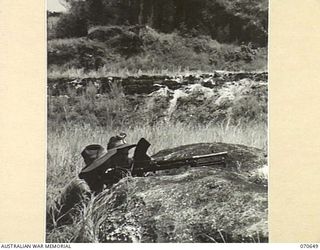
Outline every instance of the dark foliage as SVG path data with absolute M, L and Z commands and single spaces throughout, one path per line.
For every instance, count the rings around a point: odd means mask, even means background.
M 176 30 L 188 35 L 195 36 L 202 34 L 209 35 L 220 42 L 252 42 L 258 46 L 266 46 L 267 42 L 268 19 L 267 0 L 262 1 L 252 0 L 242 0 L 236 3 L 232 3 L 232 1 L 208 0 L 157 0 L 153 1 L 147 0 L 91 0 L 81 1 L 69 0 L 69 13 L 64 15 L 64 21 L 60 28 L 64 27 L 69 32 L 62 32 L 58 35 L 62 37 L 77 37 L 83 35 L 88 26 L 101 25 L 137 25 L 147 25 L 162 32 L 170 33 Z
M 85 36 L 87 35 L 88 25 L 88 9 L 85 2 L 77 2 L 77 4 L 72 5 L 72 6 L 69 11 L 69 13 L 63 13 L 60 18 L 57 24 L 56 29 L 56 38 L 61 38 L 80 37 Z

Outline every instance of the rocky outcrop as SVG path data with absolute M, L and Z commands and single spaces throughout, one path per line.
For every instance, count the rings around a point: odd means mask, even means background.
M 215 72 L 211 74 L 178 76 L 145 76 L 121 78 L 116 77 L 74 79 L 48 79 L 49 111 L 49 120 L 65 119 L 69 121 L 82 121 L 109 126 L 109 121 L 120 119 L 120 124 L 152 124 L 169 121 L 208 125 L 227 121 L 232 125 L 248 123 L 252 121 L 266 123 L 267 119 L 268 84 L 267 79 L 267 73 L 247 73 Z M 89 121 L 87 113 L 92 116 Z M 109 109 L 114 106 L 115 110 Z
M 267 191 L 264 186 L 249 182 L 239 174 L 220 169 L 203 167 L 188 170 L 181 174 L 166 176 L 156 176 L 145 178 L 124 179 L 113 188 L 102 195 L 101 199 L 96 202 L 99 209 L 92 213 L 93 218 L 104 218 L 103 214 L 108 213 L 99 226 L 98 242 L 264 242 L 268 241 L 267 222 Z M 109 204 L 109 200 L 115 201 Z
M 262 167 L 267 164 L 267 157 L 266 153 L 262 150 L 255 148 L 242 145 L 231 144 L 223 143 L 201 143 L 195 144 L 186 145 L 170 149 L 162 150 L 156 154 L 151 157 L 157 160 L 173 160 L 182 158 L 186 158 L 190 157 L 194 155 L 203 155 L 212 153 L 223 152 L 228 152 L 228 155 L 226 159 L 226 165 L 225 170 L 231 172 L 237 172 L 242 173 L 249 172 Z
M 268 78 L 267 72 L 258 73 L 250 72 L 220 72 L 218 71 L 211 74 L 176 76 L 150 76 L 144 75 L 137 77 L 132 76 L 124 78 L 116 77 L 86 78 L 81 79 L 59 78 L 48 78 L 48 94 L 54 96 L 67 95 L 69 90 L 74 90 L 78 93 L 83 93 L 89 85 L 95 85 L 99 94 L 104 94 L 110 90 L 110 84 L 118 84 L 122 86 L 125 94 L 129 95 L 136 94 L 149 94 L 157 90 L 162 87 L 167 87 L 172 90 L 175 90 L 185 86 L 199 83 L 206 87 L 213 88 L 218 85 L 221 85 L 226 82 L 232 82 L 247 79 L 258 82 L 267 82 Z

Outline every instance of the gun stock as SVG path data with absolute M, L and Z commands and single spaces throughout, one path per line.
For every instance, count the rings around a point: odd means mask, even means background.
M 147 155 L 147 151 L 151 144 L 144 138 L 141 138 L 137 144 L 133 157 L 133 162 L 131 170 L 131 174 L 137 176 L 143 176 L 144 174 L 144 172 L 142 166 L 146 165 L 150 165 L 151 159 L 151 157 Z

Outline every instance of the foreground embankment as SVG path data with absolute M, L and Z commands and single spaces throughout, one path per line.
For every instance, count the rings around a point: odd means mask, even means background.
M 228 151 L 227 163 L 225 167 L 217 166 L 193 168 L 185 167 L 177 169 L 163 171 L 147 177 L 126 177 L 113 187 L 90 199 L 85 194 L 88 190 L 83 183 L 75 180 L 71 182 L 61 194 L 60 202 L 57 210 L 48 209 L 47 220 L 48 231 L 47 240 L 54 242 L 58 239 L 67 241 L 80 242 L 178 242 L 268 242 L 268 236 L 267 217 L 268 213 L 267 198 L 267 177 L 263 171 L 266 166 L 266 156 L 262 150 L 238 145 L 219 143 L 195 144 L 164 150 L 153 156 L 157 161 L 164 158 L 168 160 L 216 151 Z M 59 219 L 55 220 L 56 226 L 52 229 L 53 215 Z M 76 200 L 79 209 L 70 209 Z M 61 214 L 61 210 L 67 213 Z

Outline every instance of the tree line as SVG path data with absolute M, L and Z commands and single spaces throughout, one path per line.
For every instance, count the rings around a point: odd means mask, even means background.
M 192 35 L 209 35 L 220 42 L 253 43 L 259 46 L 267 46 L 268 13 L 267 10 L 259 9 L 259 3 L 262 0 L 242 0 L 232 3 L 232 0 L 127 0 L 61 0 L 68 10 L 60 19 L 59 24 L 61 37 L 86 36 L 89 26 L 106 25 L 147 25 L 161 32 L 169 33 L 175 31 L 185 34 Z M 232 8 L 228 8 L 226 2 L 231 3 Z

